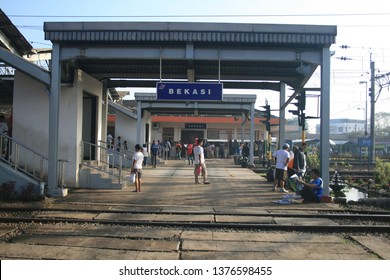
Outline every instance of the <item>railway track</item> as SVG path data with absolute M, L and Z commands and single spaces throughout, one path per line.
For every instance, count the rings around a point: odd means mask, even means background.
M 188 211 L 173 207 L 157 207 L 160 211 L 138 207 L 127 209 L 108 209 L 112 207 L 120 208 L 126 206 L 78 205 L 63 204 L 53 208 L 29 207 L 18 207 L 2 208 L 0 215 L 0 259 L 99 259 L 152 260 L 161 259 L 174 260 L 267 259 L 375 259 L 390 259 L 389 251 L 390 237 L 390 212 L 325 210 L 311 210 L 294 208 L 284 209 L 285 213 L 281 213 L 280 208 L 258 211 L 212 211 Z
M 314 232 L 331 233 L 353 232 L 370 233 L 390 233 L 390 213 L 386 212 L 360 211 L 313 211 L 309 213 L 304 213 L 299 209 L 295 211 L 289 208 L 288 213 L 273 213 L 271 209 L 269 213 L 238 212 L 176 211 L 159 211 L 104 209 L 51 208 L 50 209 L 34 208 L 3 208 L 0 217 L 0 223 L 25 224 L 59 224 L 63 223 L 80 224 L 90 224 L 157 227 L 177 227 L 205 229 L 226 229 L 249 230 Z

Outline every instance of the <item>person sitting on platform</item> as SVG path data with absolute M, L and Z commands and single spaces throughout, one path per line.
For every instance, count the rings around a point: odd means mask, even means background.
M 323 191 L 323 181 L 321 177 L 320 179 L 320 173 L 318 169 L 312 169 L 310 173 L 310 175 L 312 179 L 309 184 L 307 183 L 302 180 L 299 181 L 303 184 L 303 188 L 301 192 L 301 196 L 304 200 L 304 202 L 320 202 Z

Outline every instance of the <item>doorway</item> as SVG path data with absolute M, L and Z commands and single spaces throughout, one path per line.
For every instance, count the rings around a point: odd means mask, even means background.
M 84 92 L 83 95 L 83 108 L 82 131 L 82 140 L 86 143 L 91 143 L 89 144 L 84 144 L 84 160 L 96 160 L 96 150 L 97 130 L 96 125 L 97 127 L 97 96 Z
M 182 130 L 181 133 L 181 140 L 182 140 L 184 144 L 193 143 L 194 143 L 195 139 L 198 138 L 204 138 L 204 131 L 198 130 Z

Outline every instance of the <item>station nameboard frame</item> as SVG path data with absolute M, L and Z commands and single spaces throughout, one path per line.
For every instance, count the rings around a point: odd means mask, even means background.
M 223 101 L 223 83 L 177 83 L 163 82 L 159 82 L 156 87 L 157 91 L 157 100 L 172 100 L 195 101 Z
M 207 129 L 207 124 L 205 123 L 185 123 L 185 129 Z

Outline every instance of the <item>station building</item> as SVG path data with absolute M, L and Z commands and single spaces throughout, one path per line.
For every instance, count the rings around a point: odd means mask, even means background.
M 153 92 L 136 94 L 137 110 L 131 114 L 119 107 L 114 108 L 134 120 L 129 135 L 137 143 L 150 143 L 153 137 L 172 137 L 177 139 L 193 137 L 193 132 L 202 132 L 204 137 L 235 137 L 242 131 L 245 139 L 249 132 L 249 140 L 253 141 L 256 137 L 254 104 L 257 96 L 240 93 L 240 89 L 273 90 L 280 98 L 278 139 L 281 144 L 284 140 L 285 108 L 301 90 L 306 90 L 305 85 L 317 68 L 321 68 L 321 169 L 325 185 L 328 181 L 329 155 L 329 140 L 330 45 L 335 42 L 336 26 L 265 24 L 179 23 L 159 22 L 46 22 L 44 26 L 45 38 L 53 43 L 50 71 L 42 69 L 4 48 L 0 48 L 0 61 L 16 69 L 13 91 L 12 137 L 25 146 L 41 155 L 47 167 L 46 174 L 48 192 L 52 195 L 65 195 L 64 189 L 58 184 L 59 180 L 74 188 L 93 183 L 85 170 L 89 168 L 96 169 L 91 162 L 107 160 L 111 157 L 124 164 L 127 160 L 119 158 L 122 154 L 108 153 L 107 139 L 108 107 L 115 107 L 108 98 L 110 88 L 155 88 Z M 173 126 L 173 119 L 163 123 L 161 116 L 168 115 L 192 118 L 206 115 L 211 119 L 218 116 L 229 116 L 232 125 L 225 126 L 191 120 Z M 188 90 L 193 93 L 199 86 L 206 94 L 185 94 Z M 227 96 L 223 91 L 228 88 L 236 90 L 237 94 Z M 291 97 L 286 98 L 287 85 L 295 91 Z M 177 90 L 174 99 L 169 91 L 164 92 L 164 88 L 173 88 Z M 215 87 L 219 98 L 203 99 L 198 97 L 212 97 Z M 193 124 L 203 125 L 194 129 Z M 66 161 L 65 170 L 60 168 Z M 158 132 L 158 123 L 162 131 Z M 233 126 L 238 121 L 238 127 Z

